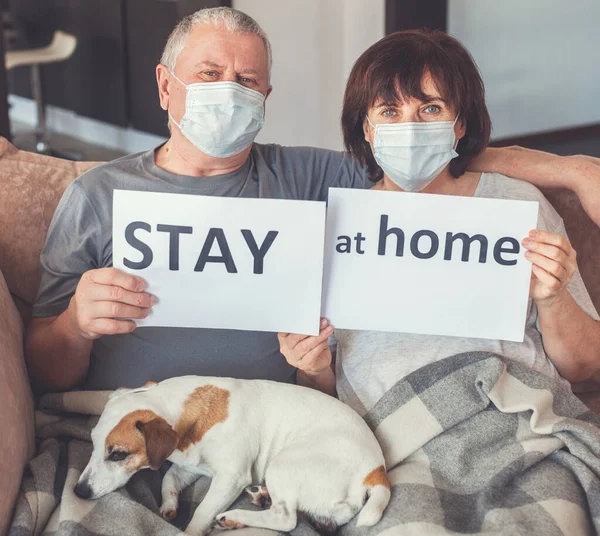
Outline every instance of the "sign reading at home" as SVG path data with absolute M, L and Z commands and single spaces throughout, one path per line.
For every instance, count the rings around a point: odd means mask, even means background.
M 233 198 L 126 191 L 114 191 L 113 218 L 113 263 L 115 267 L 144 278 L 148 285 L 148 291 L 158 297 L 158 301 L 147 318 L 137 323 L 141 326 L 167 326 L 216 328 L 318 334 L 321 300 L 325 214 L 325 202 Z
M 523 341 L 532 264 L 525 257 L 521 241 L 537 224 L 538 203 L 534 202 L 411 193 L 354 190 L 331 188 L 329 192 L 327 221 L 323 305 L 323 314 L 335 328 L 399 332 Z

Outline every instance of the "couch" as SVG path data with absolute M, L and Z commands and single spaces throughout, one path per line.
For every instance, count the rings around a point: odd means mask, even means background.
M 33 399 L 28 380 L 23 355 L 23 334 L 31 315 L 31 307 L 36 295 L 39 273 L 39 257 L 50 221 L 57 204 L 67 185 L 83 172 L 98 164 L 93 162 L 72 162 L 18 150 L 5 139 L 0 137 L 0 454 L 0 535 L 5 533 L 19 488 L 22 472 L 34 449 L 33 426 Z M 578 255 L 580 270 L 597 309 L 600 309 L 600 230 L 583 211 L 576 195 L 566 189 L 544 192 L 565 220 L 566 227 Z M 581 393 L 580 398 L 600 414 L 600 395 L 589 384 L 585 387 L 589 392 Z

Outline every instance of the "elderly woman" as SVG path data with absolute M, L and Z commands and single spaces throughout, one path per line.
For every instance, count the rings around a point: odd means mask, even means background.
M 485 103 L 483 82 L 471 56 L 457 40 L 441 32 L 407 31 L 390 35 L 370 47 L 356 62 L 348 80 L 343 106 L 342 125 L 346 150 L 370 170 L 372 189 L 539 201 L 538 228 L 522 241 L 533 270 L 524 343 L 494 340 L 379 332 L 335 330 L 338 343 L 336 375 L 331 367 L 332 357 L 326 340 L 334 331 L 324 319 L 319 337 L 279 334 L 281 350 L 288 362 L 304 372 L 305 384 L 332 394 L 337 390 L 339 397 L 362 414 L 369 410 L 392 385 L 416 369 L 449 356 L 466 351 L 488 351 L 521 363 L 561 382 L 586 380 L 600 369 L 600 321 L 577 269 L 575 252 L 569 242 L 561 219 L 543 195 L 532 185 L 497 174 L 467 172 L 467 167 L 484 150 L 489 140 L 491 125 Z

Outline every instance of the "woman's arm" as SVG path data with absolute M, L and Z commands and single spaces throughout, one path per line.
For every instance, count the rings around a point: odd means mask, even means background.
M 538 304 L 538 321 L 542 335 L 545 350 L 561 375 L 571 382 L 581 382 L 589 379 L 600 370 L 600 322 L 593 319 L 580 308 L 568 291 L 564 289 L 556 299 L 545 304 Z
M 584 155 L 568 156 L 564 157 L 544 152 L 515 146 L 504 148 L 488 148 L 470 164 L 469 170 L 500 173 L 507 176 L 527 181 L 541 188 L 567 188 L 573 190 L 578 196 L 583 207 L 594 222 L 600 226 L 600 159 Z
M 581 382 L 589 379 L 600 370 L 600 321 L 593 320 L 575 301 L 567 287 L 577 269 L 575 252 L 567 239 L 560 235 L 539 231 L 532 231 L 529 237 L 522 242 L 527 251 L 526 256 L 533 264 L 530 294 L 536 303 L 538 311 L 538 322 L 542 337 L 545 351 L 561 375 L 571 382 Z
M 336 385 L 332 354 L 328 344 L 328 337 L 333 334 L 333 329 L 326 319 L 321 319 L 319 335 L 315 337 L 285 333 L 279 333 L 280 350 L 289 364 L 297 369 L 297 384 L 319 390 L 332 396 L 336 397 Z

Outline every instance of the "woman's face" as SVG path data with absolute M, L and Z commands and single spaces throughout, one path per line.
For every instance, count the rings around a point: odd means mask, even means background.
M 442 98 L 432 78 L 428 75 L 423 79 L 422 89 L 425 94 L 432 96 L 426 102 L 415 98 L 399 102 L 386 102 L 379 100 L 369 109 L 367 114 L 369 121 L 365 120 L 363 126 L 365 140 L 373 147 L 374 128 L 369 122 L 373 125 L 394 123 L 444 121 L 455 121 L 456 113 L 453 107 Z M 466 130 L 460 120 L 455 123 L 454 129 L 457 142 L 464 136 Z

